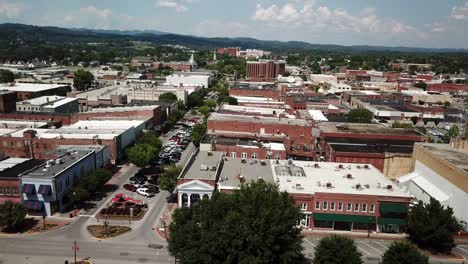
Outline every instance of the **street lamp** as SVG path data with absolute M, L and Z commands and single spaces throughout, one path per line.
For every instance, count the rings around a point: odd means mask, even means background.
M 73 192 L 73 198 L 74 206 L 74 210 L 75 216 L 77 216 L 77 212 L 76 197 L 76 192 Z

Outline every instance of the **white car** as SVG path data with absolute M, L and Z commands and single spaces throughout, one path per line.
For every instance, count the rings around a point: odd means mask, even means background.
M 153 193 L 149 192 L 149 189 L 147 188 L 138 188 L 136 192 L 141 195 L 144 196 L 149 197 L 153 197 L 154 195 Z

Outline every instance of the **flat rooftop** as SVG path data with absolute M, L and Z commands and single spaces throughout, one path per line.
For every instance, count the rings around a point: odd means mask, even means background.
M 227 137 L 211 134 L 207 134 L 203 140 L 203 143 L 212 143 L 227 146 L 236 146 L 244 148 L 264 148 L 281 151 L 285 151 L 285 147 L 283 143 L 275 142 L 270 141 L 266 140 L 259 141 L 246 138 L 232 137 Z
M 249 122 L 255 123 L 272 124 L 287 124 L 299 126 L 308 126 L 309 124 L 307 120 L 302 119 L 282 118 L 275 117 L 255 116 L 251 116 L 236 114 L 228 114 L 216 113 L 212 113 L 208 119 L 208 120 L 221 121 L 226 121 Z
M 390 128 L 385 126 L 381 124 L 373 124 L 351 123 L 327 122 L 323 122 L 318 124 L 318 126 L 322 133 L 327 133 L 358 134 L 367 134 L 388 135 L 411 136 L 420 136 L 422 135 L 412 129 L 397 128 Z
M 224 162 L 223 168 L 220 175 L 218 182 L 218 186 L 219 190 L 228 190 L 239 189 L 242 182 L 248 183 L 262 179 L 267 182 L 274 183 L 273 174 L 271 170 L 271 166 L 266 161 L 263 166 L 260 160 L 256 160 L 248 159 L 243 164 L 242 159 L 234 158 L 227 158 Z
M 415 143 L 443 159 L 449 162 L 466 173 L 468 173 L 468 150 L 460 150 L 454 149 L 448 144 L 426 143 Z
M 87 112 L 82 112 L 82 114 L 91 113 L 96 113 L 115 112 L 119 112 L 136 111 L 149 110 L 153 110 L 160 107 L 159 105 L 147 105 L 143 106 L 129 106 L 115 107 L 97 108 L 93 108 L 91 109 Z
M 341 152 L 373 153 L 402 153 L 411 154 L 413 150 L 414 141 L 396 140 L 375 139 L 353 138 L 329 138 L 325 141 L 331 146 L 334 151 Z
M 82 147 L 78 148 L 74 148 L 71 145 L 67 152 L 57 150 L 55 153 L 59 158 L 54 160 L 50 160 L 33 170 L 21 176 L 21 178 L 53 178 L 58 175 L 63 171 L 77 163 L 84 158 L 97 150 L 102 149 L 104 146 L 88 146 L 88 148 L 84 148 Z
M 262 107 L 243 106 L 241 105 L 232 105 L 224 104 L 220 107 L 219 111 L 228 111 L 244 113 L 255 113 L 265 115 L 272 115 L 283 114 L 285 113 L 285 109 L 276 108 Z
M 60 96 L 43 96 L 31 99 L 22 101 L 15 103 L 18 105 L 29 105 L 42 106 L 46 108 L 55 108 L 68 103 L 79 100 L 76 98 L 72 98 Z
M 59 88 L 68 86 L 69 85 L 49 84 L 28 83 L 15 83 L 14 85 L 4 84 L 0 84 L 0 90 L 6 90 L 18 92 L 40 92 Z
M 0 126 L 11 129 L 31 128 L 38 128 L 47 126 L 47 122 L 43 121 L 37 121 L 21 120 L 17 120 L 4 119 L 0 120 Z M 1 131 L 0 135 L 2 135 Z M 5 130 L 8 131 L 8 130 L 9 129 Z
M 219 167 L 221 160 L 224 155 L 223 152 L 214 151 L 208 152 L 204 151 L 200 151 L 194 158 L 191 164 L 189 162 L 188 165 L 189 167 L 183 172 L 180 178 L 187 179 L 211 180 L 215 180 L 217 172 L 220 168 Z
M 410 195 L 403 191 L 394 183 L 383 175 L 380 171 L 370 164 L 341 163 L 325 162 L 295 161 L 289 162 L 285 160 L 280 160 L 277 165 L 275 160 L 269 160 L 274 179 L 281 189 L 289 193 L 304 194 L 325 193 L 381 196 L 404 197 L 410 197 Z M 318 163 L 318 167 L 314 166 Z M 350 174 L 349 178 L 346 176 Z
M 0 161 L 0 178 L 17 179 L 19 174 L 20 174 L 27 171 L 32 169 L 44 163 L 44 160 L 36 159 L 14 158 L 10 158 Z

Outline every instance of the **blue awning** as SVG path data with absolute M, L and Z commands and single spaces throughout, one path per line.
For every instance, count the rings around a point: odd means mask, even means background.
M 23 205 L 28 209 L 32 210 L 41 211 L 43 209 L 44 205 L 45 204 L 41 201 L 25 200 L 24 202 L 23 200 Z
M 38 194 L 40 194 L 44 196 L 52 195 L 51 194 L 51 186 L 49 185 L 40 185 L 38 190 Z
M 33 184 L 23 184 L 22 189 L 22 193 L 29 194 L 35 194 L 35 185 Z

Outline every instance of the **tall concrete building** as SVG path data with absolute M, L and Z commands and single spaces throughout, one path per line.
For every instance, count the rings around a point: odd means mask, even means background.
M 273 60 L 261 60 L 257 61 L 247 61 L 246 70 L 246 77 L 254 81 L 270 81 L 276 79 L 278 75 L 284 75 L 285 73 L 286 62 L 282 60 L 277 61 Z

